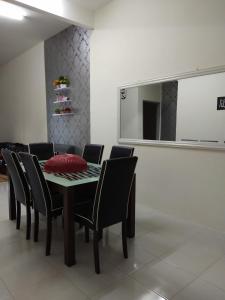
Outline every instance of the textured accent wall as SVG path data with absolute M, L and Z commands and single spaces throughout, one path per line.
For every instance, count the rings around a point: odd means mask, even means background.
M 51 38 L 45 41 L 45 57 L 46 79 L 47 111 L 48 139 L 52 142 L 63 144 L 71 144 L 76 146 L 81 150 L 86 143 L 90 142 L 90 54 L 90 45 L 89 41 L 90 37 L 90 30 L 71 25 L 70 27 Z M 52 82 L 53 79 L 57 79 L 61 75 L 67 76 L 70 80 L 71 84 L 70 96 L 75 114 L 72 116 L 52 116 L 58 104 L 53 103 L 56 97 L 53 89 Z
M 171 141 L 175 141 L 176 139 L 176 125 L 177 103 L 177 97 L 178 83 L 177 81 L 174 81 L 170 82 L 166 82 L 162 84 L 162 96 L 161 121 L 161 140 Z

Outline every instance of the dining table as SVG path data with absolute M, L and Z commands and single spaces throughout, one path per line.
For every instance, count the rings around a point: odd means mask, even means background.
M 69 267 L 76 263 L 75 240 L 75 224 L 74 220 L 75 208 L 75 204 L 78 203 L 82 196 L 83 195 L 94 194 L 98 182 L 101 170 L 101 165 L 99 165 L 88 163 L 88 167 L 87 171 L 83 171 L 70 174 L 71 173 L 48 173 L 43 171 L 44 176 L 52 192 L 59 192 L 63 197 L 64 237 L 64 264 Z M 127 228 L 127 236 L 132 239 L 135 235 L 135 206 L 136 174 L 134 177 L 129 198 Z M 12 181 L 9 175 L 9 219 L 12 220 L 16 219 L 16 204 Z M 44 161 L 39 161 L 40 165 L 43 167 Z

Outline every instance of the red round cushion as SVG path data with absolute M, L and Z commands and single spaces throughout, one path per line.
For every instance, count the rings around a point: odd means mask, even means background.
M 77 155 L 69 154 L 64 154 L 60 155 L 57 155 L 51 158 L 47 161 L 46 162 L 44 166 L 44 171 L 49 173 L 53 172 L 54 173 L 71 173 L 75 172 L 84 171 L 87 169 L 87 162 L 81 157 Z

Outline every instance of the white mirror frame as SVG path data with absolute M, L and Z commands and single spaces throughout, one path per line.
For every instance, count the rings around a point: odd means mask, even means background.
M 165 82 L 172 81 L 189 78 L 225 72 L 225 65 L 222 66 L 220 66 L 202 69 L 197 69 L 194 71 L 172 75 L 164 77 L 143 81 L 139 81 L 135 83 L 127 84 L 123 85 L 118 88 L 118 126 L 117 135 L 119 144 L 134 145 L 150 146 L 161 147 L 184 148 L 189 149 L 197 149 L 214 150 L 225 151 L 225 143 L 224 145 L 200 143 L 201 142 L 183 142 L 151 140 L 136 139 L 120 138 L 121 126 L 121 119 L 120 90 L 129 88 L 134 87 Z

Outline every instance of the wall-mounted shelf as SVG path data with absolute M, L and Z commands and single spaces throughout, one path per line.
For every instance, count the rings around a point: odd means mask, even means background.
M 70 90 L 70 87 L 63 87 L 61 88 L 55 88 L 54 91 L 57 92 L 65 90 Z
M 61 116 L 59 117 L 64 116 L 70 116 L 75 114 L 72 112 L 70 113 L 63 113 L 57 114 L 55 113 L 51 115 L 56 117 L 57 116 Z
M 54 104 L 67 103 L 73 101 L 71 100 L 65 100 L 59 101 L 57 100 L 53 102 Z

